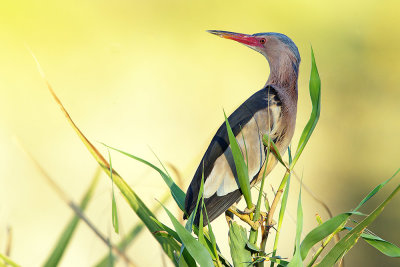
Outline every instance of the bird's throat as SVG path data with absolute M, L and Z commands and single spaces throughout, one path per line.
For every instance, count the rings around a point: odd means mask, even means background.
M 282 57 L 275 60 L 269 60 L 270 70 L 270 74 L 268 79 L 266 85 L 275 85 L 279 88 L 290 89 L 295 89 L 297 92 L 298 70 L 299 66 L 297 62 L 293 59 L 289 57 Z

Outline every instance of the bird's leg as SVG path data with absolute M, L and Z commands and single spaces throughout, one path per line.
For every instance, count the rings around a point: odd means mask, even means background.
M 231 213 L 237 216 L 237 217 L 251 226 L 253 230 L 257 230 L 260 226 L 260 222 L 258 221 L 255 222 L 251 219 L 250 214 L 250 213 L 243 212 L 237 209 L 235 205 L 233 205 L 227 210 Z

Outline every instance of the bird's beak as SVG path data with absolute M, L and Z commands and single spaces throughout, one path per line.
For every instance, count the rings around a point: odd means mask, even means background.
M 209 33 L 214 34 L 223 38 L 234 40 L 245 45 L 249 46 L 253 48 L 257 47 L 261 47 L 264 45 L 260 44 L 260 43 L 258 39 L 252 35 L 250 35 L 238 33 L 224 31 L 208 30 Z

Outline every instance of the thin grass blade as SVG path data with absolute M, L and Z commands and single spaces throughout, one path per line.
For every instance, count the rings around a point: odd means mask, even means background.
M 109 146 L 105 144 L 103 144 L 103 145 L 120 153 L 136 160 L 147 165 L 159 173 L 169 188 L 170 188 L 171 194 L 179 207 L 182 211 L 185 211 L 185 194 L 180 187 L 176 185 L 176 184 L 168 174 L 162 171 L 162 170 L 151 163 L 141 158 L 131 154 L 115 148 Z
M 201 184 L 197 198 L 195 209 L 194 209 L 189 217 L 185 226 L 186 229 L 190 232 L 192 232 L 193 226 L 193 225 L 197 212 L 200 203 L 203 195 L 204 185 L 204 171 L 202 175 L 202 180 Z M 199 233 L 200 229 L 198 229 L 197 234 L 198 236 L 201 234 Z M 201 212 L 200 213 L 201 215 Z
M 382 188 L 389 182 L 400 172 L 400 167 L 391 177 L 374 188 L 359 204 L 354 210 L 355 211 L 356 211 L 371 198 Z
M 118 217 L 117 208 L 114 191 L 114 184 L 112 168 L 112 164 L 110 151 L 108 150 L 109 159 L 110 169 L 110 176 L 112 184 L 112 223 L 114 230 L 118 235 L 119 232 L 119 228 Z
M 54 247 L 51 253 L 43 265 L 44 267 L 56 266 L 58 265 L 67 247 L 71 240 L 80 220 L 79 216 L 75 215 L 70 221 L 65 228 Z M 100 167 L 96 172 L 89 187 L 85 193 L 83 197 L 79 206 L 80 210 L 84 211 L 88 205 L 92 197 L 99 180 L 101 172 Z
M 212 247 L 212 250 L 215 258 L 219 261 L 218 250 L 215 236 L 212 229 L 211 223 L 210 223 L 206 209 L 206 207 L 203 199 L 203 208 L 205 211 L 206 218 L 209 231 L 209 239 L 211 243 Z M 205 236 L 206 238 L 207 241 L 207 236 Z
M 253 204 L 252 204 L 250 187 L 250 183 L 248 175 L 248 169 L 243 157 L 241 150 L 238 144 L 235 136 L 231 128 L 228 120 L 226 116 L 225 111 L 224 113 L 226 126 L 228 134 L 231 149 L 235 165 L 240 188 L 245 199 L 248 208 L 252 208 Z
M 303 224 L 303 214 L 301 198 L 301 186 L 300 184 L 300 188 L 299 197 L 297 211 L 296 235 L 295 242 L 295 252 L 293 257 L 289 264 L 286 266 L 290 267 L 294 267 L 303 266 L 303 261 L 301 256 L 300 247 L 300 241 L 302 232 Z
M 198 197 L 198 203 L 201 202 L 200 210 L 199 223 L 198 241 L 206 247 L 208 248 L 204 235 L 204 231 L 203 214 L 203 207 L 205 206 L 203 197 L 204 181 L 204 171 L 202 174 L 202 178 L 199 192 Z

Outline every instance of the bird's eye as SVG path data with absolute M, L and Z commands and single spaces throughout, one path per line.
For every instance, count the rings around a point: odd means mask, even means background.
M 265 44 L 266 40 L 267 39 L 263 38 L 259 40 L 260 44 Z

